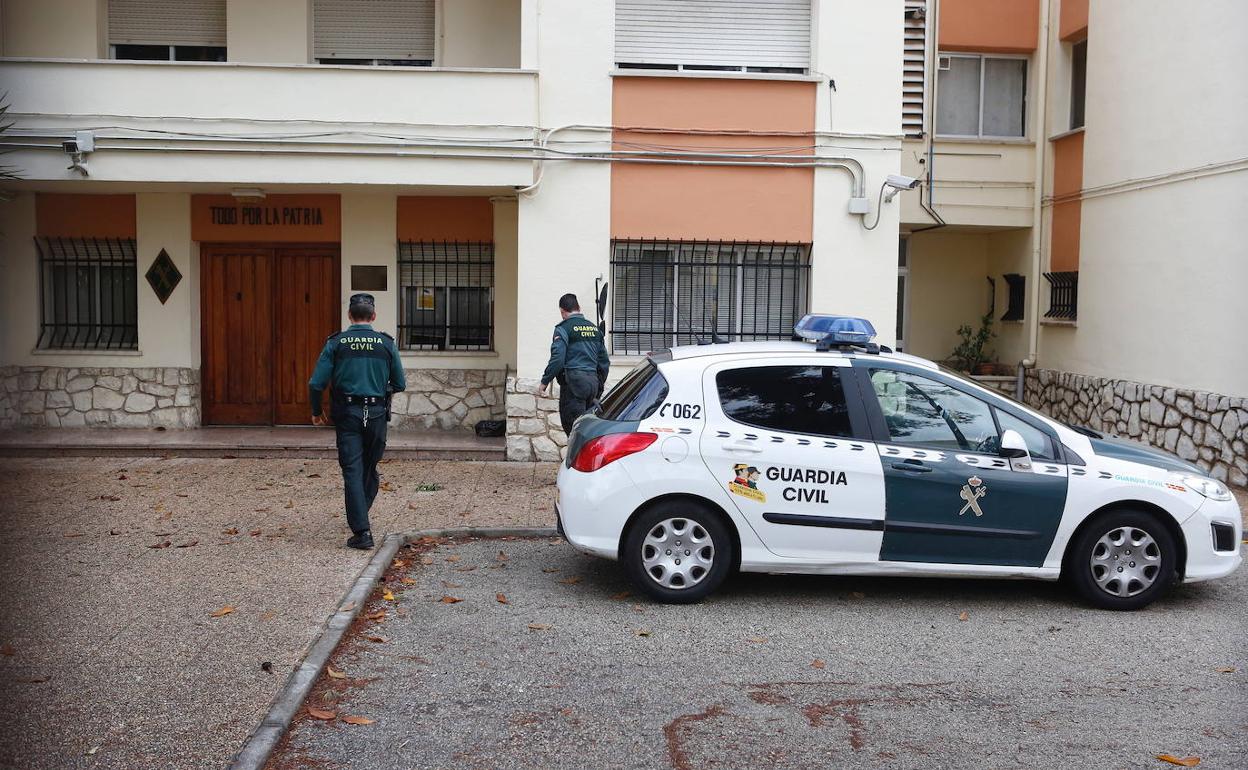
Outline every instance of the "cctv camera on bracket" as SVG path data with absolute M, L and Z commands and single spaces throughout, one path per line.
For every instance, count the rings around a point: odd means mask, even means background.
M 94 132 L 90 131 L 77 131 L 74 138 L 62 141 L 62 149 L 70 159 L 70 165 L 66 168 L 81 172 L 85 177 L 89 174 L 83 157 L 95 150 Z

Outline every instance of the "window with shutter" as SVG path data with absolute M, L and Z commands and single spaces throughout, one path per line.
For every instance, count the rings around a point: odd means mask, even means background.
M 184 0 L 174 3 L 163 0 L 108 0 L 108 37 L 113 58 L 141 60 L 226 61 L 226 0 Z
M 405 241 L 398 244 L 397 266 L 400 289 L 398 335 L 399 348 L 409 350 L 491 350 L 493 346 L 494 249 L 491 242 L 421 242 Z
M 616 0 L 616 63 L 622 68 L 806 73 L 810 65 L 811 0 Z
M 337 64 L 429 66 L 434 58 L 434 0 L 314 0 L 314 51 L 317 62 Z
M 927 0 L 905 0 L 904 13 L 902 102 L 902 132 L 909 137 L 923 136 L 926 98 L 927 27 L 926 22 Z

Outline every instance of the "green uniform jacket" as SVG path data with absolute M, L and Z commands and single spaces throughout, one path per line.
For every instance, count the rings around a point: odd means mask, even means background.
M 395 340 L 389 335 L 375 330 L 368 324 L 353 324 L 345 330 L 335 333 L 327 339 L 308 384 L 311 408 L 313 416 L 322 415 L 322 391 L 331 384 L 334 392 L 346 395 L 370 397 L 384 397 L 390 392 L 403 391 L 406 385 L 404 372 Z
M 610 366 L 609 357 L 600 329 L 576 312 L 555 327 L 551 348 L 551 357 L 541 379 L 542 384 L 546 385 L 564 371 L 571 369 L 597 372 L 600 385 L 605 382 Z

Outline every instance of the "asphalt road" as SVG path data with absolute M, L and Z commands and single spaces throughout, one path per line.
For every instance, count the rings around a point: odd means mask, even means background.
M 454 542 L 400 557 L 411 564 L 386 576 L 394 601 L 378 599 L 363 612 L 387 608 L 386 619 L 362 622 L 331 663 L 345 678 L 324 678 L 308 704 L 337 714 L 333 722 L 300 717 L 271 765 L 275 768 L 607 768 L 884 767 L 895 768 L 1168 767 L 1154 755 L 1199 756 L 1202 768 L 1248 767 L 1248 569 L 1222 581 L 1179 587 L 1147 610 L 1122 614 L 1087 609 L 1056 583 L 955 580 L 741 576 L 703 605 L 662 607 L 621 592 L 632 591 L 615 564 L 582 556 L 563 544 L 544 540 Z M 376 720 L 363 726 L 343 723 L 347 715 Z

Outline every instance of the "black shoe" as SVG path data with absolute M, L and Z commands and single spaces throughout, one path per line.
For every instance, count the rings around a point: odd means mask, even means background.
M 370 550 L 374 548 L 374 542 L 369 529 L 362 532 L 355 534 L 347 540 L 347 547 L 363 550 Z

